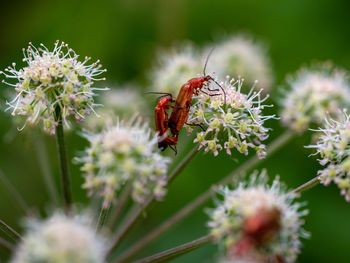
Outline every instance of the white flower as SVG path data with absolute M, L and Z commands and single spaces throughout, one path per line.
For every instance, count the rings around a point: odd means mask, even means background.
M 144 202 L 146 198 L 153 194 L 159 200 L 165 195 L 166 191 L 165 187 L 167 182 L 166 176 L 169 159 L 159 154 L 157 147 L 157 136 L 152 134 L 147 124 L 142 124 L 140 120 L 135 121 L 133 117 L 129 122 L 117 121 L 115 126 L 109 127 L 100 133 L 86 136 L 90 142 L 90 146 L 85 151 L 85 156 L 76 159 L 83 164 L 81 170 L 84 172 L 85 180 L 84 188 L 88 189 L 90 195 L 96 193 L 105 200 L 105 205 L 118 199 L 118 195 L 127 183 L 132 184 L 132 194 L 134 201 L 140 203 Z
M 241 35 L 231 36 L 226 38 L 217 44 L 213 44 L 209 48 L 205 49 L 203 56 L 207 56 L 208 50 L 210 48 L 214 48 L 212 55 L 208 63 L 208 71 L 210 72 L 214 71 L 219 77 L 223 78 L 228 75 L 237 77 L 239 76 L 244 79 L 248 86 L 254 84 L 256 80 L 259 82 L 259 87 L 263 88 L 266 91 L 270 89 L 273 83 L 272 70 L 271 64 L 266 50 L 263 45 L 249 37 Z
M 83 62 L 78 61 L 78 55 L 63 42 L 59 44 L 58 40 L 55 44 L 53 51 L 49 51 L 43 44 L 38 49 L 30 43 L 27 49 L 23 49 L 24 60 L 27 64 L 27 66 L 17 71 L 15 62 L 1 73 L 8 79 L 13 79 L 16 83 L 11 83 L 4 80 L 2 81 L 15 89 L 16 95 L 10 102 L 6 102 L 8 106 L 7 110 L 11 110 L 13 116 L 17 115 L 25 117 L 25 123 L 35 124 L 41 121 L 45 130 L 53 134 L 58 121 L 62 118 L 63 122 L 68 126 L 68 117 L 73 116 L 77 121 L 81 121 L 92 112 L 94 112 L 94 101 L 95 91 L 100 89 L 93 87 L 94 81 L 105 80 L 97 77 L 105 71 L 99 63 L 99 60 L 92 64 L 87 64 L 90 59 L 86 57 Z
M 117 116 L 130 117 L 134 115 L 136 111 L 137 112 L 143 115 L 147 115 L 147 109 L 144 105 L 144 99 L 133 85 L 129 84 L 119 87 L 103 93 L 99 100 L 99 101 L 104 107 L 100 107 L 97 111 L 98 115 L 95 114 L 91 115 L 87 118 L 84 126 L 90 131 L 101 131 L 104 127 L 115 125 L 115 121 L 117 118 Z
M 268 96 L 261 98 L 261 90 L 257 92 L 252 88 L 248 95 L 241 92 L 243 81 L 240 79 L 236 80 L 227 78 L 225 82 L 220 83 L 223 89 L 223 91 L 213 82 L 208 86 L 204 86 L 198 96 L 194 96 L 194 104 L 192 105 L 187 123 L 191 124 L 200 125 L 204 130 L 197 133 L 197 138 L 193 141 L 199 143 L 199 148 L 205 147 L 205 151 L 212 151 L 214 155 L 218 155 L 219 150 L 225 149 L 227 154 L 231 155 L 231 149 L 235 149 L 241 153 L 247 155 L 250 148 L 254 149 L 260 158 L 265 157 L 265 147 L 262 143 L 268 136 L 268 129 L 264 127 L 264 122 L 269 119 L 276 117 L 272 116 L 263 116 L 262 110 L 270 105 L 263 105 Z
M 179 46 L 176 50 L 174 49 L 167 52 L 160 52 L 158 57 L 159 63 L 155 66 L 150 74 L 150 90 L 155 91 L 172 93 L 174 97 L 176 97 L 182 85 L 192 78 L 195 77 L 202 72 L 202 67 L 200 59 L 194 53 L 192 46 L 190 44 Z
M 333 182 L 339 187 L 341 194 L 345 196 L 346 201 L 350 202 L 350 129 L 350 117 L 344 112 L 342 120 L 338 121 L 331 119 L 325 121 L 325 127 L 318 130 L 316 130 L 318 139 L 316 145 L 307 146 L 310 148 L 315 148 L 317 152 L 314 154 L 320 154 L 321 159 L 319 161 L 321 165 L 326 167 L 318 172 L 320 180 L 326 186 Z
M 32 220 L 28 221 L 26 232 L 13 257 L 11 263 L 36 263 L 40 262 L 57 263 L 103 263 L 106 253 L 104 240 L 100 237 L 96 235 L 96 230 L 88 224 L 86 218 L 80 217 L 68 217 L 62 214 L 57 213 L 46 220 L 41 222 Z
M 291 193 L 286 193 L 284 187 L 276 177 L 271 186 L 267 185 L 268 178 L 264 172 L 257 177 L 255 173 L 251 178 L 249 183 L 240 183 L 236 189 L 231 190 L 227 187 L 222 190 L 223 200 L 218 200 L 217 207 L 210 212 L 210 220 L 208 224 L 212 234 L 218 242 L 222 242 L 227 249 L 227 253 L 230 258 L 238 258 L 247 256 L 255 253 L 271 257 L 282 257 L 285 263 L 294 262 L 297 256 L 300 252 L 300 236 L 306 237 L 306 232 L 301 228 L 304 222 L 301 218 L 307 211 L 299 211 L 301 205 L 298 203 L 291 204 L 296 196 Z
M 300 133 L 307 129 L 312 123 L 319 124 L 323 121 L 327 114 L 334 116 L 340 108 L 343 108 L 350 105 L 350 91 L 345 72 L 338 69 L 333 69 L 332 65 L 328 64 L 323 64 L 314 69 L 302 69 L 296 73 L 294 77 L 289 77 L 286 83 L 290 86 L 291 90 L 287 92 L 282 102 L 282 121 L 293 130 Z

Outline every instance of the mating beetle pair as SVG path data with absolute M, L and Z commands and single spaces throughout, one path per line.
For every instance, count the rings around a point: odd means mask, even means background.
M 226 95 L 223 88 L 209 75 L 205 74 L 206 66 L 211 53 L 210 52 L 206 60 L 203 72 L 204 73 L 202 77 L 193 78 L 188 81 L 182 86 L 176 99 L 173 98 L 172 94 L 168 93 L 159 93 L 151 92 L 149 93 L 164 94 L 159 99 L 155 108 L 155 120 L 156 130 L 158 133 L 158 146 L 161 151 L 163 151 L 169 146 L 177 154 L 176 144 L 177 146 L 179 132 L 185 124 L 199 126 L 198 124 L 196 125 L 187 123 L 187 122 L 192 101 L 193 94 L 198 95 L 199 91 L 202 91 L 203 86 L 213 80 L 223 91 L 225 103 L 226 103 Z M 168 114 L 165 110 L 173 108 L 169 119 Z M 168 133 L 169 127 L 172 135 L 171 137 Z M 215 96 L 220 94 L 210 94 L 210 96 Z M 209 91 L 218 91 L 218 89 L 213 89 Z M 172 107 L 170 103 L 176 103 Z

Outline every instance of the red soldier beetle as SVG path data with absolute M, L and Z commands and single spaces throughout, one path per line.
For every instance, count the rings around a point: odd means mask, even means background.
M 200 91 L 210 96 L 216 96 L 221 94 L 209 94 L 203 91 L 202 89 L 204 85 L 209 83 L 210 81 L 214 81 L 221 89 L 223 93 L 224 97 L 224 104 L 226 104 L 226 94 L 224 90 L 218 82 L 213 78 L 205 73 L 206 67 L 210 56 L 213 50 L 213 48 L 209 53 L 206 59 L 205 65 L 203 69 L 203 76 L 201 77 L 193 78 L 186 82 L 181 88 L 178 95 L 170 117 L 168 125 L 170 129 L 173 136 L 177 137 L 180 131 L 185 124 L 196 126 L 201 126 L 199 125 L 188 124 L 187 122 L 192 101 L 193 94 L 198 95 Z M 216 89 L 208 90 L 211 91 L 219 91 Z
M 158 133 L 158 148 L 162 151 L 163 151 L 169 146 L 177 155 L 177 151 L 176 147 L 178 139 L 177 135 L 170 137 L 168 133 L 168 112 L 167 114 L 166 110 L 171 108 L 172 106 L 169 104 L 175 102 L 175 100 L 170 93 L 151 92 L 147 92 L 147 94 L 159 94 L 163 95 L 159 97 L 155 109 L 155 122 L 156 130 Z

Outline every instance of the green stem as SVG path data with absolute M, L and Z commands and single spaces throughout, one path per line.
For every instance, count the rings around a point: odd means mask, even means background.
M 317 176 L 315 177 L 302 185 L 293 190 L 292 193 L 302 193 L 312 188 L 320 183 L 320 178 L 321 177 Z
M 132 185 L 129 183 L 128 183 L 117 201 L 117 203 L 113 210 L 112 215 L 111 215 L 107 225 L 110 228 L 108 229 L 113 229 L 113 227 L 116 223 L 119 216 L 121 212 L 124 208 L 128 202 L 132 189 Z
M 156 196 L 152 196 L 147 199 L 143 204 L 136 209 L 135 214 L 134 212 L 126 223 L 125 223 L 112 242 L 112 245 L 108 251 L 107 256 L 107 257 L 110 256 L 113 251 L 117 248 L 121 241 L 125 238 L 128 233 L 135 225 L 138 221 L 143 212 L 147 209 L 154 200 Z M 168 185 L 167 183 L 168 187 L 172 181 L 179 175 L 186 166 L 193 158 L 196 154 L 198 152 L 197 147 L 194 147 L 178 165 L 168 177 Z
M 216 192 L 217 187 L 213 186 L 195 199 L 163 223 L 130 247 L 118 258 L 119 262 L 126 262 L 147 245 L 154 240 L 163 233 L 193 212 L 211 198 Z M 231 173 L 218 182 L 217 185 L 225 185 L 231 182 L 234 177 L 247 171 L 254 167 L 261 160 L 256 156 L 249 159 Z M 271 156 L 288 142 L 289 142 L 294 135 L 294 132 L 287 131 L 279 137 L 272 142 L 267 148 L 267 154 L 266 159 Z
M 177 166 L 168 177 L 167 179 L 168 181 L 167 186 L 169 186 L 172 182 L 183 170 L 187 165 L 196 155 L 199 151 L 196 145 L 185 157 Z
M 0 237 L 0 246 L 1 246 L 9 250 L 9 251 L 13 251 L 15 248 L 15 246 L 6 240 Z
M 22 238 L 18 232 L 17 232 L 3 221 L 3 220 L 0 219 L 0 230 L 6 234 L 6 235 L 12 239 L 12 240 L 17 241 L 21 239 L 22 239 Z
M 105 222 L 106 217 L 110 208 L 111 204 L 110 202 L 107 203 L 103 202 L 100 213 L 96 229 L 97 232 L 101 230 Z
M 71 185 L 69 171 L 68 161 L 65 142 L 63 126 L 61 114 L 61 110 L 60 106 L 57 106 L 56 109 L 55 120 L 57 121 L 56 132 L 57 144 L 59 160 L 60 169 L 61 183 L 63 196 L 64 200 L 65 210 L 67 214 L 69 214 L 71 209 L 72 203 L 72 198 Z
M 172 259 L 176 258 L 182 255 L 198 248 L 212 241 L 212 237 L 211 235 L 207 235 L 193 241 L 184 244 L 165 251 L 159 253 L 136 261 L 133 263 L 138 263 L 161 262 L 168 261 Z M 116 263 L 120 261 L 115 261 L 115 263 Z
M 4 184 L 7 188 L 10 193 L 16 201 L 21 210 L 27 215 L 31 214 L 30 213 L 30 209 L 28 205 L 24 200 L 21 195 L 7 178 L 3 172 L 4 171 L 0 170 L 0 179 Z
M 47 152 L 46 147 L 41 134 L 34 133 L 34 137 L 35 141 L 34 143 L 37 156 L 39 165 L 44 182 L 47 188 L 46 188 L 51 200 L 56 204 L 58 204 L 58 195 L 51 171 L 50 163 L 48 157 L 49 156 Z

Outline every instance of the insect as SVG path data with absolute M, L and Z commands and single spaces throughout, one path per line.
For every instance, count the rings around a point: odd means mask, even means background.
M 174 106 L 169 120 L 168 125 L 171 131 L 172 135 L 177 137 L 184 124 L 195 126 L 201 126 L 197 124 L 195 125 L 187 123 L 187 122 L 192 101 L 193 94 L 198 95 L 200 90 L 210 96 L 216 96 L 221 94 L 208 94 L 202 90 L 203 86 L 211 81 L 213 81 L 220 87 L 223 92 L 224 96 L 224 102 L 226 105 L 226 95 L 224 90 L 217 81 L 210 76 L 205 74 L 205 70 L 210 56 L 213 50 L 211 50 L 207 57 L 203 71 L 203 76 L 201 77 L 193 78 L 186 82 L 181 88 L 178 95 Z M 218 91 L 218 89 L 212 89 L 208 91 Z
M 154 94 L 162 94 L 162 96 L 158 98 L 157 104 L 155 108 L 155 122 L 156 130 L 158 133 L 158 148 L 162 151 L 163 151 L 169 146 L 177 155 L 177 151 L 176 147 L 178 139 L 178 136 L 176 135 L 172 137 L 168 135 L 168 114 L 166 110 L 171 108 L 172 106 L 169 104 L 175 102 L 175 100 L 170 93 L 147 92 L 149 95 L 149 93 Z
M 245 220 L 243 230 L 242 237 L 232 249 L 231 254 L 241 256 L 247 253 L 253 249 L 253 248 L 261 246 L 262 244 L 270 242 L 275 237 L 276 233 L 280 230 L 281 226 L 280 219 L 281 213 L 276 207 L 271 209 L 263 209 L 259 211 L 254 215 L 250 217 Z M 275 254 L 275 260 L 280 260 L 276 262 L 283 262 L 283 259 L 279 256 Z

